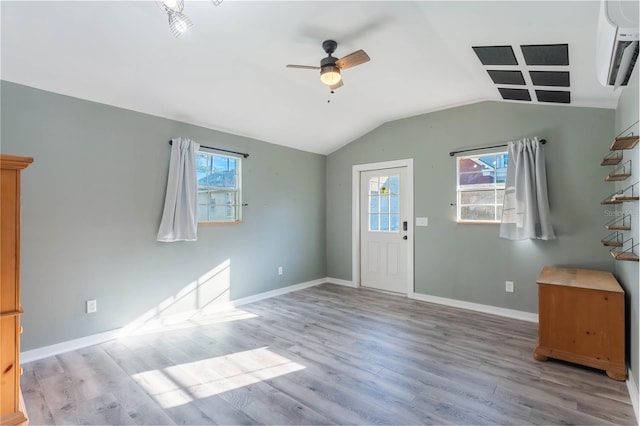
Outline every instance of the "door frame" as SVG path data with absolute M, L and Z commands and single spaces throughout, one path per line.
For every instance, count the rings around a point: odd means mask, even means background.
M 406 219 L 408 223 L 407 235 L 409 240 L 407 250 L 407 274 L 406 293 L 407 297 L 412 298 L 414 291 L 414 180 L 413 158 L 372 163 L 353 165 L 352 170 L 352 280 L 354 287 L 361 287 L 361 278 L 360 219 L 360 195 L 361 187 L 360 182 L 361 172 L 401 167 L 407 167 L 407 182 L 403 183 L 402 187 L 408 194 Z

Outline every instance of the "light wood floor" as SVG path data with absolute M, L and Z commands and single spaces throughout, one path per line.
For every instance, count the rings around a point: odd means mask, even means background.
M 23 365 L 22 388 L 32 424 L 462 424 L 636 424 L 625 383 L 613 381 L 602 372 L 555 361 L 543 363 L 532 360 L 538 325 L 455 309 L 370 291 L 326 284 L 243 306 L 231 312 L 174 325 L 172 330 L 129 337 Z

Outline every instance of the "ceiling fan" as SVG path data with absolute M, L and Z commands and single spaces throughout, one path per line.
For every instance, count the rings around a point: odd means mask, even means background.
M 332 90 L 336 89 L 343 86 L 341 71 L 367 62 L 371 59 L 364 50 L 359 50 L 354 52 L 339 59 L 332 56 L 338 45 L 336 41 L 332 40 L 327 40 L 322 43 L 323 50 L 327 53 L 328 57 L 321 59 L 320 66 L 294 65 L 287 65 L 288 68 L 308 69 L 320 70 L 320 80 Z

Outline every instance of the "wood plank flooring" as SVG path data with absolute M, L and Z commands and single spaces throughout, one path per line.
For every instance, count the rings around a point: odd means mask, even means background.
M 128 337 L 23 365 L 22 387 L 31 424 L 403 424 L 636 424 L 625 383 L 611 380 L 603 372 L 556 361 L 538 362 L 531 358 L 538 330 L 535 324 L 436 305 L 372 291 L 325 284 L 175 325 L 169 330 Z

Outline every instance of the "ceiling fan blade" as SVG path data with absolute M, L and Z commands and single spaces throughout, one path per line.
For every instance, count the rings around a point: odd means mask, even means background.
M 336 83 L 337 84 L 331 85 L 329 87 L 331 91 L 335 90 L 343 86 L 344 84 L 342 78 L 341 80 Z
M 361 64 L 369 61 L 371 59 L 364 50 L 359 50 L 343 57 L 336 61 L 336 65 L 341 69 L 347 69 Z
M 298 65 L 294 65 L 290 64 L 285 66 L 288 68 L 307 69 L 319 70 L 321 68 L 316 66 Z

